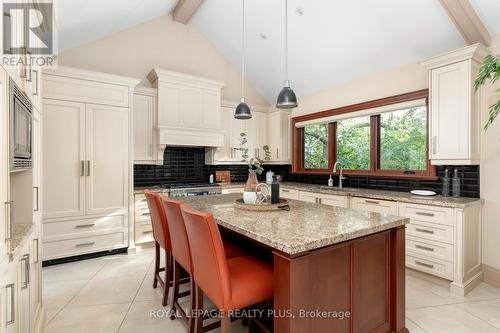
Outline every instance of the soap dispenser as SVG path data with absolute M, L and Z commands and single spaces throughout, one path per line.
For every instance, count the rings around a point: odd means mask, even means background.
M 460 192 L 460 183 L 461 185 L 460 179 L 458 176 L 458 169 L 454 169 L 454 176 L 452 180 L 452 193 L 453 197 L 460 197 L 461 193 Z
M 330 176 L 328 180 L 328 185 L 329 187 L 333 187 L 333 181 L 331 173 Z

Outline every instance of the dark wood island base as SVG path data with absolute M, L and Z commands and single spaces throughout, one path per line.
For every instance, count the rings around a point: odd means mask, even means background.
M 275 310 L 274 325 L 274 333 L 359 332 L 393 332 L 404 333 L 409 332 L 405 325 L 405 227 L 401 226 L 378 233 L 315 250 L 292 257 L 274 250 L 274 275 L 275 283 L 274 306 Z

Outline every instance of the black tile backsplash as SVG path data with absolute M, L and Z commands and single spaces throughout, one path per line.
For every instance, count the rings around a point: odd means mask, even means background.
M 183 181 L 189 182 L 200 181 L 208 181 L 210 173 L 220 170 L 229 170 L 233 176 L 233 182 L 245 182 L 249 173 L 246 165 L 221 165 L 215 166 L 205 165 L 205 148 L 167 147 L 164 153 L 164 164 L 159 166 L 155 165 L 134 165 L 134 186 L 146 186 Z M 480 183 L 479 166 L 437 166 L 437 172 L 438 180 L 434 181 L 424 180 L 407 180 L 376 178 L 372 178 L 364 176 L 349 176 L 344 182 L 344 186 L 348 187 L 376 189 L 407 192 L 414 189 L 427 189 L 441 193 L 442 185 L 441 180 L 447 167 L 450 171 L 448 176 L 452 177 L 453 169 L 458 169 L 459 176 L 462 180 L 461 190 L 462 196 L 480 198 Z M 261 181 L 265 179 L 265 172 L 271 170 L 283 177 L 284 181 L 321 184 L 326 185 L 329 177 L 321 175 L 313 175 L 291 174 L 291 165 L 270 165 L 264 167 L 264 173 L 258 177 Z M 334 185 L 338 184 L 338 177 L 334 175 Z

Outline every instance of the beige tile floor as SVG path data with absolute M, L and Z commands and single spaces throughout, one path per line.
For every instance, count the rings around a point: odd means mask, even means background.
M 101 333 L 131 333 L 135 332 L 148 333 L 180 333 L 187 332 L 184 324 L 178 320 L 171 320 L 167 318 L 152 318 L 150 314 L 152 310 L 161 310 L 161 288 L 152 289 L 153 269 L 153 249 L 145 249 L 133 255 L 117 255 L 47 267 L 43 271 L 43 289 L 44 299 L 47 309 L 46 333 L 86 333 L 90 332 Z M 484 333 L 495 332 L 500 333 L 500 290 L 484 283 L 480 285 L 465 297 L 453 295 L 444 287 L 412 276 L 407 276 L 407 327 L 411 333 Z M 239 322 L 233 322 L 233 332 L 241 333 L 246 331 Z

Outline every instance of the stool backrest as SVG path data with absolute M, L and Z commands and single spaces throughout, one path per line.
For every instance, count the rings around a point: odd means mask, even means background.
M 153 192 L 149 190 L 144 191 L 150 213 L 150 217 L 152 225 L 153 232 L 153 236 L 156 242 L 160 244 L 165 250 L 171 250 L 171 245 L 169 231 L 167 220 L 161 200 L 161 194 Z
M 181 209 L 184 219 L 188 236 L 192 259 L 192 267 L 194 279 L 197 284 L 217 306 L 222 306 L 228 304 L 231 298 L 231 290 L 227 262 L 221 236 L 212 214 L 198 211 L 187 205 L 183 205 Z
M 191 273 L 191 254 L 189 246 L 189 242 L 184 219 L 182 215 L 181 208 L 185 204 L 179 201 L 173 200 L 164 195 L 161 199 L 167 219 L 170 234 L 172 249 L 172 253 L 175 260 L 189 273 Z

